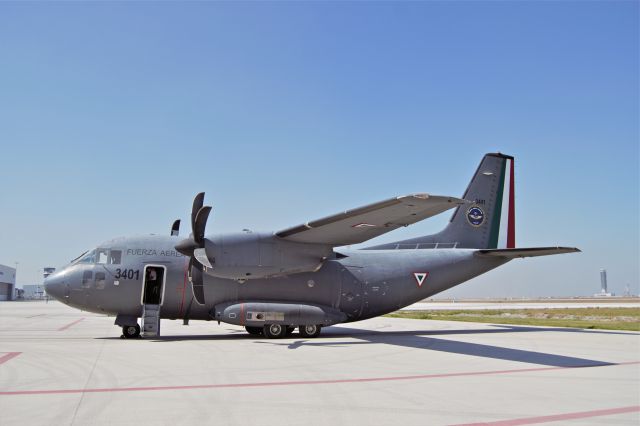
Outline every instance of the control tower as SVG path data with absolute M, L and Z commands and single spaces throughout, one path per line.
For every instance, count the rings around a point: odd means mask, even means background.
M 600 271 L 601 291 L 598 293 L 594 294 L 594 297 L 611 297 L 613 293 L 609 293 L 608 290 L 607 277 L 607 273 L 605 269 L 601 269 Z

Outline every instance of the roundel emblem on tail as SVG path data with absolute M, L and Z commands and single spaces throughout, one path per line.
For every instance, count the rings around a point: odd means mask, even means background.
M 467 214 L 467 219 L 470 224 L 475 227 L 478 227 L 482 225 L 485 219 L 485 215 L 482 209 L 476 206 L 475 206 L 468 209 Z

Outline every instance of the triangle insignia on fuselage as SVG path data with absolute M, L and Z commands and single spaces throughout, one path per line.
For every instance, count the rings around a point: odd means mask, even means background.
M 415 279 L 417 283 L 418 287 L 421 287 L 426 280 L 429 274 L 429 272 L 416 272 L 414 273 L 413 274 Z

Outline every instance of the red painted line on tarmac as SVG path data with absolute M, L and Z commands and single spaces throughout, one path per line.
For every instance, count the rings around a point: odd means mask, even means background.
M 484 422 L 460 424 L 453 426 L 513 426 L 534 424 L 567 420 L 571 420 L 619 414 L 636 412 L 640 411 L 640 406 L 629 406 L 609 409 L 605 409 L 581 412 L 577 412 L 560 414 L 534 417 L 507 420 L 488 422 Z
M 472 372 L 449 373 L 403 376 L 339 379 L 333 379 L 302 381 L 265 382 L 191 385 L 134 387 L 110 388 L 68 389 L 10 391 L 0 391 L 0 396 L 17 395 L 53 394 L 98 393 L 152 391 L 183 390 L 229 388 L 245 388 L 287 386 L 312 385 L 337 384 L 396 381 L 430 379 L 456 377 L 493 375 L 547 371 L 567 370 L 579 368 L 586 368 L 607 367 L 625 365 L 640 364 L 640 360 L 606 365 L 589 365 L 569 367 L 548 367 Z
M 20 352 L 9 352 L 2 356 L 0 356 L 0 365 L 16 357 L 22 353 Z
M 86 318 L 81 318 L 68 324 L 58 329 L 57 331 L 63 331 L 71 327 L 84 320 Z

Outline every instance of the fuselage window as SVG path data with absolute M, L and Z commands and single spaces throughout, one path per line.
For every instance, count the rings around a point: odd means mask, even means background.
M 109 264 L 113 264 L 116 265 L 121 263 L 122 251 L 120 250 L 111 250 L 110 254 L 109 263 Z
M 109 251 L 108 249 L 98 249 L 97 251 L 97 255 L 96 259 L 98 264 L 107 264 L 108 257 Z
M 95 277 L 95 285 L 96 289 L 100 289 L 100 290 L 105 288 L 106 280 L 105 273 L 103 272 L 96 272 Z
M 83 276 L 82 283 L 82 287 L 85 288 L 90 288 L 91 284 L 91 282 L 93 279 L 93 272 L 91 271 L 84 271 Z

